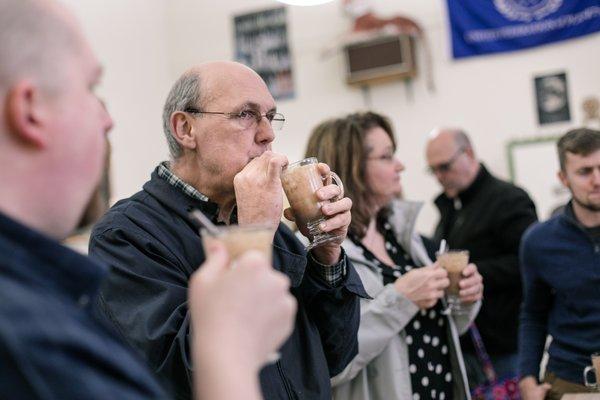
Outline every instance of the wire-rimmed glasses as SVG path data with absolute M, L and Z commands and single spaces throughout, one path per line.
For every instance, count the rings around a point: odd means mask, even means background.
M 283 126 L 286 118 L 280 113 L 272 111 L 262 114 L 254 110 L 245 110 L 238 112 L 225 112 L 203 111 L 193 108 L 187 108 L 183 111 L 193 114 L 204 114 L 223 115 L 228 118 L 236 120 L 242 128 L 247 129 L 258 125 L 264 117 L 266 118 L 273 130 L 280 130 Z

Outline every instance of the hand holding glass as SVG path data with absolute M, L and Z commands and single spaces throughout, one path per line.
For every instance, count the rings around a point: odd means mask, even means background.
M 587 366 L 584 370 L 583 374 L 584 378 L 585 386 L 590 387 L 596 389 L 596 391 L 600 391 L 600 353 L 594 353 L 591 357 L 592 362 L 592 366 Z M 595 375 L 595 382 L 588 382 L 588 375 L 590 371 L 594 371 Z
M 324 186 L 324 181 L 328 184 L 333 181 L 340 187 L 341 193 L 334 201 L 341 199 L 344 195 L 344 190 L 342 182 L 335 172 L 330 172 L 328 176 L 322 177 L 318 169 L 318 159 L 311 157 L 288 165 L 282 172 L 281 178 L 284 191 L 287 197 L 294 214 L 298 227 L 307 229 L 309 234 L 312 239 L 306 250 L 308 250 L 332 241 L 339 240 L 339 237 L 322 231 L 319 226 L 326 219 L 321 210 L 323 202 L 319 200 L 316 193 L 318 189 Z
M 449 310 L 457 315 L 465 312 L 460 299 L 460 287 L 459 283 L 463 277 L 463 270 L 467 267 L 469 260 L 469 252 L 465 250 L 451 250 L 437 254 L 437 260 L 442 267 L 447 270 L 450 284 L 446 290 L 446 296 Z
M 208 247 L 212 241 L 218 241 L 224 244 L 230 257 L 231 268 L 235 268 L 236 261 L 240 256 L 248 251 L 253 250 L 258 251 L 263 254 L 268 261 L 269 265 L 272 265 L 272 242 L 273 236 L 272 229 L 267 226 L 248 226 L 231 225 L 227 226 L 214 226 L 210 229 L 201 229 L 201 235 L 204 249 L 206 254 Z M 267 363 L 276 363 L 280 358 L 280 353 L 274 352 L 268 356 Z

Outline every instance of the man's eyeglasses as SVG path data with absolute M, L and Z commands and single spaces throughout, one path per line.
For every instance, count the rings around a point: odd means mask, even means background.
M 433 165 L 428 167 L 428 172 L 432 173 L 430 174 L 434 174 L 437 172 L 441 173 L 445 173 L 448 172 L 459 157 L 465 150 L 465 148 L 460 147 L 456 152 L 449 160 L 443 163 L 441 163 L 437 165 Z
M 242 128 L 247 129 L 256 126 L 261 122 L 262 118 L 266 118 L 271 126 L 273 130 L 279 130 L 282 128 L 286 118 L 280 113 L 274 112 L 268 112 L 264 114 L 260 114 L 259 112 L 252 110 L 244 110 L 237 113 L 203 111 L 193 108 L 187 108 L 183 111 L 193 114 L 210 114 L 223 115 L 229 118 L 237 121 Z

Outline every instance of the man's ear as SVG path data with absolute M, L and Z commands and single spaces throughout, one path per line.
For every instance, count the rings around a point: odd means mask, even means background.
M 183 147 L 187 149 L 195 149 L 197 144 L 194 134 L 194 128 L 190 120 L 190 116 L 183 112 L 174 112 L 171 116 L 170 120 L 171 130 L 173 136 L 178 143 Z
M 30 81 L 22 80 L 7 91 L 5 106 L 5 115 L 9 131 L 18 140 L 32 146 L 42 148 L 46 146 L 49 139 L 45 128 L 44 107 L 42 95 L 40 88 Z
M 565 171 L 563 171 L 562 169 L 558 171 L 557 175 L 559 179 L 564 187 L 570 189 L 569 184 Z

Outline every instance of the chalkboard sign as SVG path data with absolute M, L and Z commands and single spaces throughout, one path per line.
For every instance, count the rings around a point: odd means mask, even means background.
M 235 56 L 236 60 L 254 69 L 264 80 L 274 98 L 279 99 L 293 97 L 294 93 L 292 74 L 291 56 L 288 44 L 287 34 L 286 11 L 285 6 L 262 11 L 234 16 L 236 48 Z

